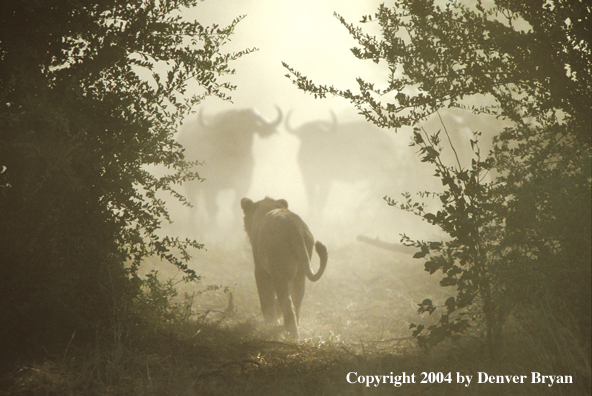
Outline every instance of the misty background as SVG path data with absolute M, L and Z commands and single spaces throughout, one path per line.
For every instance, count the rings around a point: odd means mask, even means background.
M 188 208 L 167 197 L 173 223 L 163 225 L 163 233 L 194 239 L 205 245 L 205 250 L 195 251 L 190 267 L 203 277 L 203 286 L 215 287 L 194 300 L 195 311 L 209 320 L 228 308 L 230 290 L 238 321 L 262 319 L 254 280 L 251 248 L 243 228 L 239 195 L 231 188 L 217 194 L 215 213 L 207 209 L 202 189 L 212 188 L 224 173 L 205 158 L 212 149 L 197 118 L 210 127 L 217 145 L 231 151 L 234 145 L 220 138 L 225 135 L 215 125 L 222 118 L 236 125 L 236 134 L 244 131 L 239 117 L 228 117 L 228 112 L 251 110 L 267 122 L 281 121 L 273 133 L 263 138 L 255 132 L 252 147 L 236 145 L 237 150 L 252 152 L 254 161 L 252 179 L 245 195 L 256 202 L 266 196 L 287 199 L 291 210 L 300 215 L 310 228 L 315 238 L 326 244 L 329 251 L 329 261 L 326 273 L 318 283 L 308 283 L 302 310 L 301 325 L 305 335 L 335 334 L 354 339 L 363 335 L 367 339 L 409 335 L 408 324 L 417 319 L 417 303 L 427 297 L 436 299 L 448 297 L 449 291 L 438 286 L 438 278 L 425 273 L 422 261 L 411 259 L 415 249 L 391 251 L 360 242 L 360 236 L 398 245 L 403 233 L 415 239 L 441 240 L 444 235 L 418 217 L 387 205 L 385 196 L 401 201 L 403 192 L 410 192 L 413 199 L 427 203 L 429 208 L 437 207 L 439 200 L 418 198 L 417 191 L 443 191 L 439 180 L 433 176 L 434 169 L 419 160 L 417 148 L 409 147 L 412 129 L 382 130 L 365 121 L 347 100 L 331 97 L 319 100 L 297 89 L 286 76 L 285 62 L 314 81 L 342 88 L 355 87 L 356 76 L 379 83 L 387 80 L 387 69 L 382 65 L 357 60 L 350 50 L 356 43 L 334 15 L 334 11 L 372 34 L 378 34 L 376 23 L 359 24 L 361 16 L 374 13 L 380 1 L 307 1 L 296 3 L 227 0 L 202 2 L 197 8 L 184 11 L 184 17 L 224 27 L 238 16 L 244 15 L 225 50 L 231 52 L 255 47 L 259 50 L 232 62 L 237 73 L 224 80 L 237 85 L 230 102 L 208 97 L 184 123 L 178 137 L 185 147 L 188 159 L 206 162 L 198 171 L 208 180 L 180 187 L 194 207 Z M 474 131 L 484 131 L 495 121 L 458 110 L 444 110 L 440 113 L 463 168 L 470 164 L 471 153 L 469 141 Z M 308 162 L 312 169 L 303 170 L 297 157 L 304 144 L 295 133 L 323 123 L 329 129 L 335 126 L 341 139 L 325 142 Z M 326 203 L 319 203 L 306 192 L 305 179 L 318 177 L 323 171 L 330 186 Z M 458 164 L 442 130 L 443 157 L 450 166 Z M 435 115 L 422 124 L 430 134 L 443 129 L 441 120 Z M 153 262 L 144 268 L 173 276 L 175 269 Z M 486 154 L 490 139 L 484 134 L 481 153 Z M 319 267 L 316 253 L 312 261 L 313 272 Z
M 311 228 L 316 238 L 325 242 L 341 244 L 353 242 L 358 234 L 398 243 L 402 233 L 425 239 L 440 238 L 438 231 L 424 223 L 420 218 L 388 206 L 382 197 L 388 196 L 400 201 L 402 192 L 440 191 L 439 181 L 431 176 L 434 172 L 428 165 L 421 163 L 414 148 L 410 148 L 411 128 L 404 128 L 398 131 L 378 129 L 365 120 L 347 100 L 331 97 L 320 100 L 297 89 L 286 76 L 285 62 L 315 81 L 338 87 L 355 87 L 355 78 L 361 77 L 379 84 L 387 80 L 387 69 L 382 65 L 357 60 L 349 50 L 357 44 L 333 14 L 338 13 L 371 34 L 377 34 L 378 23 L 358 24 L 363 15 L 373 14 L 379 5 L 379 1 L 307 1 L 296 4 L 270 1 L 207 1 L 182 13 L 186 19 L 196 19 L 204 24 L 227 25 L 238 16 L 246 16 L 238 25 L 225 51 L 232 52 L 254 47 L 259 50 L 240 58 L 231 64 L 237 73 L 225 79 L 238 87 L 232 94 L 232 103 L 215 98 L 207 98 L 196 111 L 201 111 L 205 122 L 211 124 L 216 117 L 229 110 L 252 109 L 269 121 L 277 118 L 277 106 L 284 117 L 273 135 L 263 138 L 256 134 L 251 149 L 255 162 L 251 185 L 246 195 L 256 201 L 267 196 L 286 199 L 293 211 L 301 215 Z M 319 168 L 330 168 L 331 158 L 335 164 L 342 163 L 361 173 L 346 180 L 336 175 L 332 178 L 326 205 L 315 214 L 305 187 L 298 159 L 301 142 L 297 136 L 287 131 L 285 123 L 288 117 L 291 128 L 296 129 L 307 123 L 320 122 L 349 126 L 352 131 L 339 144 L 318 148 L 327 152 L 327 161 L 319 164 Z M 239 197 L 231 190 L 223 191 L 218 196 L 218 214 L 205 213 L 203 198 L 196 189 L 182 188 L 195 208 L 187 209 L 170 199 L 172 226 L 165 225 L 165 230 L 197 239 L 206 245 L 246 237 L 240 223 Z M 487 120 L 457 110 L 440 112 L 464 167 L 470 162 L 469 140 L 473 131 L 484 129 Z M 367 131 L 389 138 L 390 164 L 384 164 L 384 157 L 369 159 L 377 164 L 372 167 L 360 152 L 373 150 Z M 186 134 L 199 133 L 197 114 L 186 119 L 181 129 Z M 424 125 L 430 133 L 442 129 L 441 121 L 435 115 Z M 194 144 L 186 145 L 188 159 L 204 161 Z M 206 159 L 204 167 L 197 170 L 209 178 L 215 177 L 215 166 L 209 166 Z M 457 164 L 448 143 L 444 142 L 445 152 L 443 157 L 452 165 Z M 346 153 L 342 147 L 347 147 L 352 153 Z M 355 133 L 355 125 L 360 127 L 359 133 Z

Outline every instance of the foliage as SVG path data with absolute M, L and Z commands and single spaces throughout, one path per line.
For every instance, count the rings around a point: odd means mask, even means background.
M 479 1 L 474 9 L 459 2 L 447 2 L 443 8 L 431 0 L 398 0 L 390 7 L 381 4 L 375 16 L 364 16 L 362 22 L 378 21 L 381 29 L 382 40 L 367 34 L 340 16 L 336 15 L 360 46 L 352 49 L 352 53 L 359 59 L 385 64 L 389 72 L 386 88 L 375 88 L 377 84 L 357 78 L 359 93 L 315 84 L 304 75 L 284 64 L 289 71 L 288 75 L 299 88 L 322 98 L 329 94 L 349 99 L 369 121 L 381 126 L 395 128 L 412 124 L 444 106 L 469 108 L 473 110 L 497 114 L 518 122 L 537 116 L 542 111 L 561 110 L 574 118 L 578 115 L 589 115 L 590 81 L 592 54 L 589 43 L 590 31 L 590 6 L 583 2 L 531 1 L 524 5 L 509 1 L 496 1 L 494 7 L 488 9 Z M 590 145 L 590 116 L 570 120 L 580 126 L 571 133 Z M 473 104 L 480 95 L 492 96 L 497 106 L 481 107 Z M 385 103 L 381 102 L 382 97 L 389 100 Z
M 413 333 L 428 345 L 432 345 L 466 328 L 481 316 L 485 316 L 486 342 L 492 355 L 501 347 L 501 331 L 506 317 L 520 307 L 531 307 L 543 299 L 565 323 L 575 319 L 580 341 L 590 351 L 590 159 L 592 71 L 590 40 L 590 5 L 582 1 L 565 2 L 536 0 L 527 2 L 497 0 L 488 8 L 480 1 L 473 5 L 465 5 L 461 2 L 446 2 L 441 6 L 430 0 L 399 0 L 389 7 L 381 5 L 375 15 L 363 17 L 362 23 L 378 22 L 383 37 L 377 39 L 336 15 L 360 45 L 351 51 L 358 58 L 384 65 L 388 72 L 388 81 L 377 84 L 357 78 L 358 92 L 317 84 L 284 63 L 294 84 L 318 98 L 334 95 L 350 100 L 369 121 L 384 127 L 412 126 L 443 107 L 456 107 L 479 114 L 494 114 L 512 124 L 503 130 L 476 131 L 494 136 L 494 147 L 488 158 L 482 159 L 475 141 L 470 142 L 477 154 L 468 170 L 441 163 L 438 133 L 415 130 L 413 144 L 419 147 L 423 161 L 433 164 L 446 191 L 440 196 L 443 208 L 435 213 L 427 213 L 424 205 L 409 199 L 399 207 L 413 211 L 448 234 L 451 239 L 445 243 L 413 241 L 404 236 L 404 241 L 421 249 L 415 257 L 426 259 L 426 270 L 431 273 L 443 271 L 442 286 L 456 286 L 458 295 L 446 301 L 440 322 L 428 329 L 418 326 Z M 426 299 L 420 306 L 419 312 L 433 312 L 438 308 Z M 495 180 L 486 184 L 482 173 L 488 171 Z
M 183 281 L 175 281 L 170 278 L 165 281 L 158 279 L 158 271 L 154 270 L 147 274 L 137 297 L 136 312 L 137 317 L 154 328 L 170 327 L 188 322 L 192 314 L 191 309 L 195 293 L 191 294 L 185 294 L 181 300 L 177 288 L 178 283 Z
M 178 266 L 189 280 L 199 278 L 186 264 L 189 247 L 201 248 L 196 241 L 157 236 L 156 231 L 168 215 L 163 201 L 156 196 L 159 192 L 169 193 L 184 203 L 184 198 L 175 191 L 175 185 L 199 177 L 193 169 L 195 164 L 184 161 L 183 148 L 172 138 L 182 120 L 207 94 L 225 99 L 234 86 L 218 80 L 220 76 L 235 73 L 227 64 L 252 50 L 223 54 L 221 50 L 241 18 L 237 18 L 228 27 L 208 26 L 183 20 L 179 11 L 198 4 L 197 0 L 167 1 L 86 1 L 53 0 L 40 2 L 27 1 L 3 2 L 0 11 L 0 226 L 2 233 L 0 248 L 0 315 L 4 318 L 0 338 L 4 347 L 17 349 L 26 342 L 33 348 L 48 340 L 68 339 L 74 330 L 93 330 L 97 325 L 109 323 L 136 293 L 141 282 L 135 273 L 142 259 L 153 254 Z M 148 165 L 165 166 L 171 174 L 158 178 L 146 170 Z
M 445 309 L 438 323 L 427 327 L 428 335 L 423 334 L 424 325 L 410 325 L 421 346 L 433 347 L 451 335 L 464 332 L 485 316 L 486 342 L 492 354 L 498 346 L 501 335 L 501 327 L 509 311 L 495 277 L 494 261 L 491 256 L 491 242 L 496 240 L 490 234 L 499 232 L 499 217 L 493 209 L 499 199 L 492 184 L 483 182 L 484 175 L 492 169 L 493 159 L 481 160 L 478 148 L 478 133 L 472 143 L 475 153 L 471 168 L 465 169 L 444 165 L 440 155 L 443 150 L 438 132 L 430 136 L 419 128 L 415 128 L 413 146 L 418 146 L 422 161 L 432 164 L 435 168 L 435 176 L 440 178 L 446 190 L 438 196 L 443 207 L 435 213 L 426 212 L 426 206 L 413 201 L 408 193 L 403 195 L 407 200 L 401 204 L 387 197 L 388 204 L 413 213 L 446 232 L 451 239 L 445 242 L 432 242 L 414 241 L 404 234 L 402 240 L 405 245 L 420 248 L 413 258 L 426 258 L 425 270 L 431 274 L 441 271 L 444 275 L 440 282 L 441 286 L 457 288 L 456 296 L 448 298 L 441 308 Z M 432 314 L 437 308 L 430 299 L 425 299 L 419 306 L 418 312 Z

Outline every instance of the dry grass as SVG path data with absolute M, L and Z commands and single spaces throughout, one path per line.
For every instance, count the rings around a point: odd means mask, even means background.
M 364 395 L 368 394 L 451 395 L 567 395 L 590 394 L 590 357 L 582 353 L 577 340 L 567 327 L 557 323 L 542 334 L 534 334 L 531 329 L 517 326 L 512 331 L 504 357 L 499 362 L 491 362 L 481 353 L 478 341 L 468 338 L 446 344 L 428 353 L 418 350 L 414 342 L 407 339 L 409 322 L 426 321 L 416 315 L 416 303 L 424 298 L 446 298 L 445 290 L 437 286 L 437 279 L 426 275 L 421 267 L 406 255 L 398 255 L 366 246 L 354 244 L 340 248 L 330 247 L 330 259 L 327 271 L 319 283 L 309 284 L 302 312 L 301 341 L 295 342 L 278 337 L 276 330 L 262 327 L 249 252 L 244 245 L 231 250 L 211 248 L 197 255 L 194 268 L 206 277 L 200 287 L 180 285 L 184 292 L 204 290 L 208 284 L 228 286 L 232 293 L 234 309 L 227 313 L 229 294 L 220 289 L 195 294 L 193 319 L 159 331 L 117 327 L 97 333 L 95 343 L 79 345 L 74 341 L 63 353 L 38 360 L 24 360 L 13 370 L 3 376 L 0 385 L 0 395 Z M 479 371 L 494 375 L 528 375 L 534 370 L 546 375 L 573 375 L 574 384 L 549 386 L 538 384 L 476 384 Z M 346 378 L 349 371 L 364 375 L 415 374 L 416 383 L 396 387 L 388 383 L 375 387 L 348 383 Z M 455 383 L 457 372 L 474 376 L 470 387 L 453 383 L 420 384 L 422 372 L 450 372 Z

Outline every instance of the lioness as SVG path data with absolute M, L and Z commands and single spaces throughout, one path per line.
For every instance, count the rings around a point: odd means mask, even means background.
M 276 297 L 284 317 L 284 328 L 291 337 L 298 338 L 297 324 L 299 319 L 300 309 L 305 290 L 305 277 L 314 282 L 320 279 L 324 272 L 326 267 L 328 256 L 326 247 L 318 240 L 315 245 L 316 250 L 320 258 L 320 267 L 317 273 L 313 274 L 310 267 L 310 259 L 312 259 L 314 239 L 309 229 L 300 217 L 289 210 L 287 201 L 282 199 L 276 200 L 267 197 L 261 201 L 255 202 L 247 198 L 241 199 L 241 204 L 244 214 L 244 225 L 252 246 L 255 268 L 255 277 L 262 311 L 265 321 L 270 324 L 277 324 Z

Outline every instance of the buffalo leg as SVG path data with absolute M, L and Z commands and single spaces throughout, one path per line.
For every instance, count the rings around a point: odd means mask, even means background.
M 215 224 L 217 220 L 218 210 L 217 200 L 218 194 L 218 190 L 213 189 L 210 187 L 209 189 L 205 189 L 204 192 L 205 207 L 207 216 L 210 226 Z

